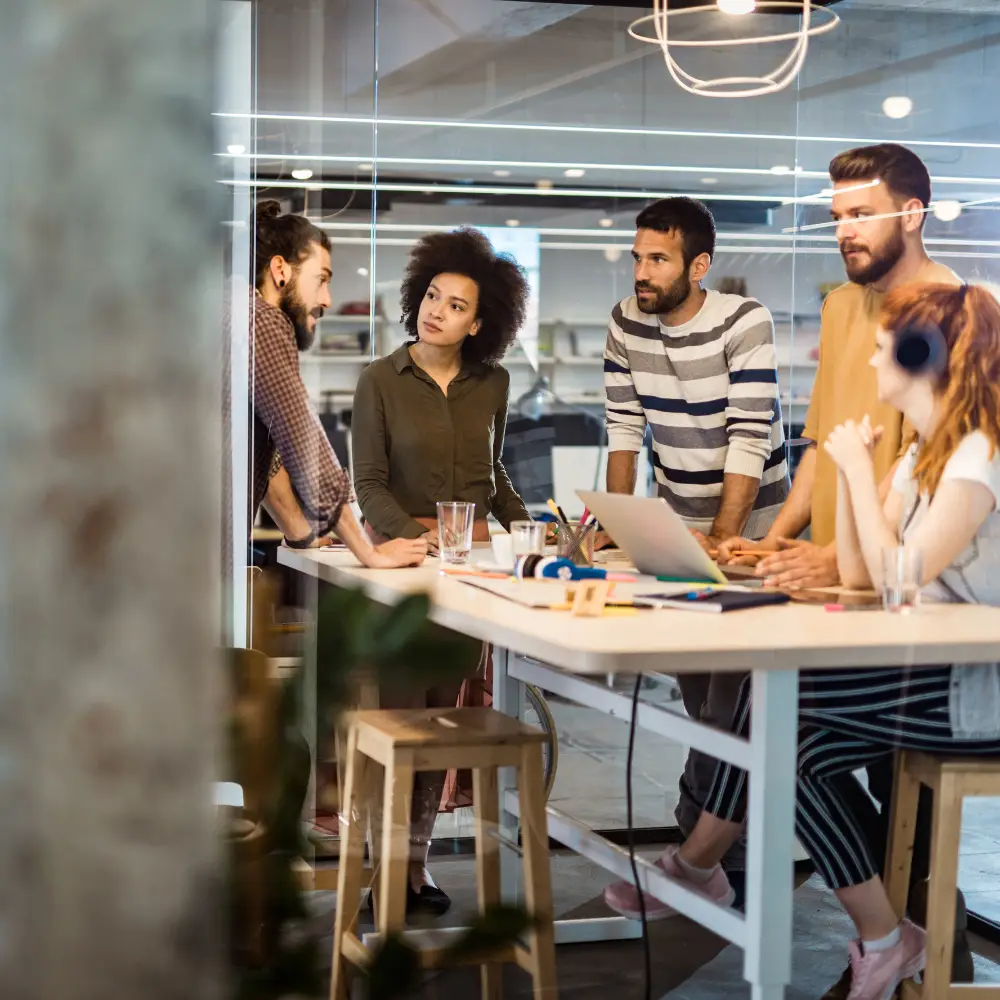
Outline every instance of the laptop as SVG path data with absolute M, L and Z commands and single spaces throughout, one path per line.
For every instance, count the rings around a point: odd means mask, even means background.
M 682 520 L 664 499 L 581 490 L 576 493 L 640 573 L 682 581 L 728 583 L 727 577 L 694 538 Z

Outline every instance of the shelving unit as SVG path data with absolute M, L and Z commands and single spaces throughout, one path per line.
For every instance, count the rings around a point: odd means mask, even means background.
M 608 315 L 564 319 L 552 317 L 540 320 L 538 373 L 547 377 L 554 392 L 569 405 L 601 407 L 604 403 L 603 376 L 603 352 L 607 331 Z M 774 316 L 783 416 L 794 423 L 802 423 L 818 363 L 807 354 L 818 344 L 819 316 L 805 315 L 792 318 L 779 314 Z M 344 408 L 350 406 L 358 375 L 371 359 L 370 353 L 322 351 L 315 348 L 302 356 L 302 373 L 311 397 Z M 374 326 L 376 357 L 386 356 L 401 342 L 398 329 L 381 315 L 345 315 L 331 314 L 320 320 L 320 331 L 329 334 L 361 332 Z M 511 375 L 510 396 L 512 403 L 533 385 L 537 374 L 526 356 L 516 347 L 503 363 Z M 567 338 L 571 329 L 576 334 L 572 345 Z M 575 344 L 578 353 L 570 353 Z

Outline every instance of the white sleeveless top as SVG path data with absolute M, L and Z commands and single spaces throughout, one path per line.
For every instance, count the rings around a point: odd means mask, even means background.
M 991 441 L 980 431 L 975 431 L 962 440 L 943 469 L 942 480 L 963 480 L 981 483 L 991 491 L 996 505 L 966 549 L 933 581 L 924 588 L 923 595 L 932 601 L 1000 606 L 1000 452 L 992 453 Z M 1000 663 L 984 664 L 957 664 L 952 667 L 950 702 L 952 731 L 958 738 L 987 739 L 1000 737 Z M 903 496 L 903 539 L 909 537 L 923 518 L 929 506 L 927 495 L 919 493 L 913 474 L 918 449 L 915 443 L 901 461 L 893 480 L 893 488 Z

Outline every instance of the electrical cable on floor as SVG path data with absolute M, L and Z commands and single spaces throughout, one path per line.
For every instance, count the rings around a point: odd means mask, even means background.
M 643 676 L 640 672 L 636 677 L 632 699 L 632 708 L 627 752 L 626 771 L 627 825 L 629 856 L 633 878 L 638 894 L 644 957 L 644 1000 L 652 1000 L 651 955 L 644 895 L 641 889 L 636 858 L 633 819 L 633 797 L 632 780 L 634 749 L 639 698 Z

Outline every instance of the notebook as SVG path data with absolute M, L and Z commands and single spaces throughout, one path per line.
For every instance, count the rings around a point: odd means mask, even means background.
M 791 598 L 785 593 L 738 590 L 717 590 L 710 595 L 693 599 L 681 595 L 666 593 L 637 594 L 634 598 L 634 603 L 638 606 L 646 606 L 712 613 L 718 613 L 787 603 Z

